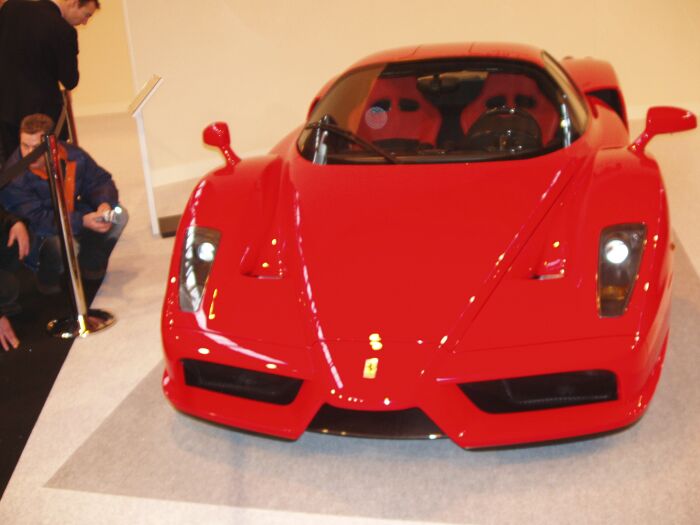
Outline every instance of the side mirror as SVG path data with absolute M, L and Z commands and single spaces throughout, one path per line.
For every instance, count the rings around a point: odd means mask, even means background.
M 641 154 L 643 153 L 646 146 L 655 135 L 690 130 L 696 128 L 697 124 L 696 116 L 691 112 L 681 108 L 662 106 L 656 106 L 649 109 L 647 113 L 646 125 L 645 129 L 630 147 L 630 149 Z
M 206 144 L 220 149 L 227 163 L 233 167 L 242 160 L 234 153 L 230 146 L 230 136 L 229 129 L 226 123 L 222 122 L 215 122 L 206 127 L 203 132 L 203 139 Z

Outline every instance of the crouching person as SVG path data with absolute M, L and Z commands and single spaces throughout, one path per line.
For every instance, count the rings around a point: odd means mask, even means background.
M 0 345 L 6 351 L 19 346 L 19 341 L 7 316 L 19 313 L 20 307 L 17 301 L 19 293 L 19 284 L 13 273 L 17 269 L 18 261 L 22 259 L 28 254 L 30 241 L 28 231 L 23 223 L 0 207 Z
M 128 219 L 127 211 L 119 204 L 118 192 L 110 174 L 96 163 L 87 152 L 78 147 L 60 141 L 58 145 L 59 157 L 64 171 L 64 192 L 73 235 L 79 246 L 78 259 L 83 278 L 91 280 L 98 280 L 105 276 L 109 257 Z M 39 290 L 44 294 L 60 292 L 61 275 L 64 271 L 60 240 L 56 225 L 45 161 L 42 156 L 0 192 L 0 203 L 10 212 L 26 220 L 32 237 L 29 254 L 25 259 L 25 264 L 35 271 Z M 51 118 L 42 114 L 34 114 L 23 118 L 20 127 L 20 147 L 7 160 L 7 167 L 13 165 L 40 145 L 44 135 L 52 132 L 54 124 Z

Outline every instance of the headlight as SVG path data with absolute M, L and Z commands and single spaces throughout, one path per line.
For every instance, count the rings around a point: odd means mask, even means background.
M 638 273 L 646 237 L 646 227 L 642 224 L 623 224 L 607 227 L 601 233 L 599 247 L 598 291 L 598 309 L 601 317 L 613 317 L 622 315 L 626 310 Z
M 220 238 L 220 233 L 212 229 L 194 226 L 187 229 L 182 250 L 179 286 L 179 301 L 180 307 L 183 311 L 194 312 L 199 308 L 204 294 L 205 288 L 216 254 Z

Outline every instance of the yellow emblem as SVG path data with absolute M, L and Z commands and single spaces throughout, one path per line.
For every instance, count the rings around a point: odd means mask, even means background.
M 208 317 L 209 320 L 213 320 L 216 318 L 215 309 L 215 301 L 218 295 L 218 288 L 214 290 L 211 303 L 210 306 Z
M 366 359 L 364 367 L 363 378 L 368 379 L 375 379 L 377 374 L 379 358 L 370 358 Z

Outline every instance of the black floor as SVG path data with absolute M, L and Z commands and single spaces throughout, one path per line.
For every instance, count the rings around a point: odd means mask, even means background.
M 31 273 L 24 268 L 18 274 L 23 289 L 19 300 L 23 311 L 10 319 L 21 344 L 18 349 L 4 352 L 0 346 L 0 499 L 3 494 L 29 436 L 72 344 L 72 340 L 55 339 L 47 334 L 46 325 L 51 320 L 74 316 L 72 304 L 67 292 L 46 297 L 35 290 Z M 101 282 L 85 281 L 84 285 L 88 304 L 92 302 Z

